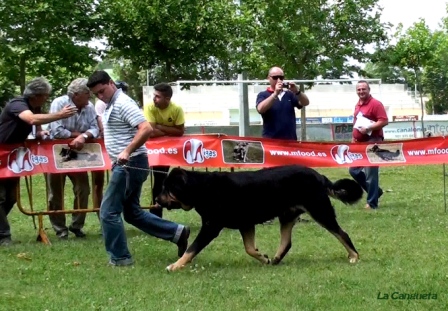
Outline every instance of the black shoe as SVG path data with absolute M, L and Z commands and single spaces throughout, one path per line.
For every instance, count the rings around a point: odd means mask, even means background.
M 81 229 L 77 229 L 70 227 L 69 226 L 69 231 L 70 231 L 75 234 L 76 237 L 78 238 L 82 238 L 86 237 L 86 235 Z
M 68 239 L 68 231 L 64 230 L 65 231 L 60 231 L 56 233 L 57 237 L 62 240 L 64 240 Z
M 382 196 L 384 192 L 383 191 L 380 187 L 378 193 L 378 199 Z
M 176 242 L 178 249 L 178 257 L 182 257 L 186 250 L 187 250 L 188 244 L 188 240 L 190 233 L 190 228 L 187 226 L 186 225 L 183 229 L 181 234 L 177 243 Z

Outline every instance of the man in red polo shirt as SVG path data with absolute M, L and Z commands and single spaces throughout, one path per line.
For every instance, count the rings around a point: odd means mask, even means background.
M 379 101 L 373 98 L 370 94 L 370 88 L 367 81 L 361 80 L 356 84 L 356 89 L 359 100 L 355 107 L 354 116 L 353 137 L 352 142 L 380 142 L 384 140 L 383 129 L 388 123 L 388 118 L 383 104 Z M 384 193 L 379 186 L 379 166 L 371 166 L 369 167 L 351 167 L 349 170 L 350 175 L 356 180 L 367 193 L 367 200 L 366 209 L 374 209 L 378 208 L 378 199 Z M 363 117 L 371 121 L 363 122 L 356 122 Z

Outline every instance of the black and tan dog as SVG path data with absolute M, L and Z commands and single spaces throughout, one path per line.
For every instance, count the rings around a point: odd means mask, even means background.
M 363 189 L 352 179 L 342 179 L 332 183 L 329 179 L 312 169 L 304 166 L 293 165 L 270 168 L 254 171 L 224 172 L 209 172 L 189 171 L 178 168 L 173 169 L 164 181 L 163 191 L 156 199 L 157 204 L 170 209 L 181 208 L 188 211 L 194 207 L 202 219 L 202 226 L 196 238 L 181 258 L 166 268 L 170 271 L 180 269 L 188 263 L 205 247 L 218 236 L 222 228 L 238 229 L 241 233 L 245 249 L 248 254 L 265 264 L 279 264 L 291 247 L 291 233 L 298 217 L 303 213 L 308 213 L 314 220 L 333 234 L 342 244 L 348 252 L 349 262 L 354 263 L 358 261 L 359 256 L 348 234 L 343 231 L 336 220 L 336 215 L 329 196 L 333 197 L 347 204 L 354 204 L 363 196 Z M 259 252 L 255 245 L 255 226 L 276 217 L 280 218 L 281 242 L 275 255 L 271 262 L 268 256 Z

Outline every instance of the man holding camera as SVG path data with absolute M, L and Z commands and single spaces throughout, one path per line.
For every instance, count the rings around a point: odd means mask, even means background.
M 284 74 L 282 69 L 278 67 L 272 67 L 269 71 L 268 78 L 270 85 L 266 91 L 261 92 L 257 95 L 256 104 L 257 111 L 261 114 L 263 121 L 263 130 L 262 135 L 264 138 L 283 139 L 297 141 L 296 124 L 296 118 L 294 108 L 300 109 L 305 106 L 309 105 L 309 99 L 293 82 L 284 83 Z
M 278 67 L 273 67 L 269 70 L 268 77 L 270 85 L 266 91 L 262 91 L 257 95 L 256 104 L 257 111 L 261 114 L 263 121 L 263 128 L 262 137 L 267 138 L 289 140 L 297 141 L 295 108 L 300 109 L 305 106 L 309 105 L 309 98 L 292 82 L 284 83 L 284 73 L 282 69 Z M 272 223 L 270 220 L 267 224 Z

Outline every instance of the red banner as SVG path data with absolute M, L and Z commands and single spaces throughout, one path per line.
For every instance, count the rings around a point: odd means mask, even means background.
M 284 141 L 251 137 L 241 137 L 212 134 L 210 135 L 189 135 L 177 138 L 171 137 L 163 137 L 149 140 L 145 145 L 148 149 L 149 165 L 154 166 L 159 165 L 178 166 L 236 168 L 259 168 L 291 164 L 300 164 L 312 167 L 337 167 L 438 164 L 447 162 L 448 156 L 448 140 L 442 137 L 438 137 L 400 141 L 392 141 L 377 143 L 303 142 Z M 3 145 L 0 149 L 0 178 L 47 173 L 62 173 L 80 171 L 109 170 L 111 166 L 111 162 L 105 151 L 103 141 L 99 140 L 95 142 L 86 144 L 82 151 L 69 151 L 68 140 L 41 141 L 29 141 L 22 145 Z

